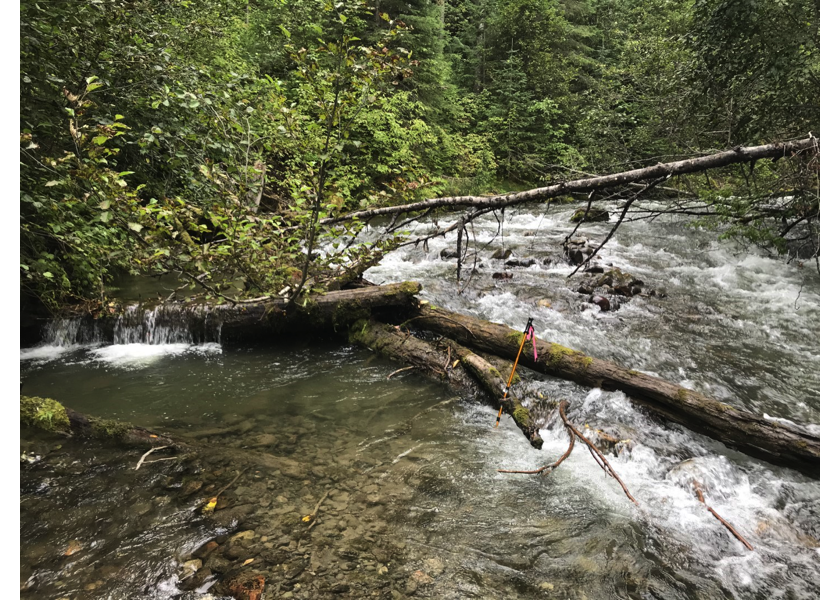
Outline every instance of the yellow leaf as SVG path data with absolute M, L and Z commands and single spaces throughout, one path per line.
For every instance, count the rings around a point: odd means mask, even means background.
M 243 562 L 242 566 L 246 566 L 254 561 L 254 559 L 253 558 L 249 558 Z
M 311 515 L 307 515 L 302 518 L 303 523 L 304 522 L 309 522 L 311 519 L 312 518 Z
M 452 367 L 453 369 L 457 367 L 460 362 L 460 360 L 456 360 L 453 364 Z
M 212 513 L 214 510 L 216 506 L 217 502 L 217 497 L 214 497 L 209 500 L 207 504 L 203 507 L 202 512 L 207 513 Z
M 160 437 L 154 434 L 150 434 L 149 438 L 157 438 Z

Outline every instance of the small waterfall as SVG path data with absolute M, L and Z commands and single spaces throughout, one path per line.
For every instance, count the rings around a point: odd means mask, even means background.
M 192 344 L 219 343 L 221 338 L 221 324 L 212 319 L 210 311 L 206 307 L 188 308 L 177 306 L 161 305 L 149 310 L 136 306 L 132 306 L 119 316 L 114 325 L 113 344 L 148 344 L 152 345 L 171 344 Z
M 52 320 L 44 326 L 42 334 L 42 345 L 58 347 L 71 347 L 79 345 L 96 345 L 106 342 L 104 329 L 99 322 L 89 318 L 79 317 L 77 318 L 65 318 Z
M 206 307 L 190 307 L 161 305 L 150 310 L 138 306 L 130 306 L 121 314 L 114 318 L 95 319 L 89 316 L 53 320 L 44 327 L 42 335 L 42 346 L 70 348 L 76 346 L 143 344 L 151 345 L 219 343 L 221 338 L 221 324 Z

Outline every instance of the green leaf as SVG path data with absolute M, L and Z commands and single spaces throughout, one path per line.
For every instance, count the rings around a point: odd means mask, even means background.
M 110 208 L 111 202 L 110 200 L 105 200 L 99 204 L 98 207 L 103 210 L 106 210 Z
M 48 182 L 45 185 L 45 187 L 52 187 L 61 183 L 57 180 L 53 180 Z
M 140 224 L 135 222 L 129 222 L 128 225 L 129 229 L 136 232 L 140 232 L 143 228 L 144 227 Z
M 52 279 L 53 278 L 53 274 L 51 272 L 47 271 L 43 273 L 43 276 L 48 279 Z
M 98 136 L 92 139 L 93 143 L 100 146 L 107 142 L 109 138 L 106 136 Z

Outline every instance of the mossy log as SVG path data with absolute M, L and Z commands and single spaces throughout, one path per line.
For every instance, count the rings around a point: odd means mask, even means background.
M 222 305 L 212 310 L 212 318 L 221 324 L 223 339 L 243 337 L 253 339 L 258 330 L 274 332 L 314 328 L 330 330 L 344 330 L 360 318 L 367 318 L 373 309 L 410 306 L 414 296 L 423 289 L 418 282 L 409 282 L 334 291 L 318 296 L 310 296 L 304 305 L 296 306 L 294 311 L 288 310 L 283 303 L 271 302 L 234 305 Z
M 811 477 L 819 478 L 820 438 L 803 430 L 763 418 L 675 384 L 537 338 L 538 361 L 534 361 L 529 345 L 520 358 L 520 364 L 537 371 L 569 380 L 585 386 L 624 392 L 632 401 L 645 407 L 655 414 L 719 441 L 744 453 L 777 465 L 793 468 Z M 441 334 L 469 347 L 511 359 L 515 358 L 523 334 L 506 326 L 459 314 L 426 304 L 417 305 L 412 321 L 416 326 Z
M 408 332 L 372 319 L 362 319 L 353 324 L 350 333 L 350 341 L 367 347 L 391 359 L 414 366 L 418 370 L 461 390 L 465 388 L 472 389 L 472 381 L 464 367 L 452 367 L 459 359 L 466 367 L 497 408 L 504 392 L 505 383 L 498 371 L 476 354 L 450 340 L 442 339 L 431 342 L 412 336 Z M 504 412 L 510 415 L 533 447 L 540 449 L 543 442 L 527 408 L 513 395 L 509 394 L 503 408 Z
M 103 340 L 113 340 L 115 328 L 119 321 L 124 328 L 130 327 L 137 331 L 137 338 L 144 341 L 155 334 L 150 328 L 176 327 L 182 330 L 185 326 L 190 330 L 193 343 L 203 343 L 208 341 L 263 340 L 273 341 L 282 333 L 312 332 L 345 334 L 348 327 L 357 320 L 369 316 L 373 310 L 402 310 L 411 307 L 413 297 L 423 289 L 418 282 L 410 282 L 334 291 L 300 300 L 292 309 L 287 306 L 285 301 L 271 300 L 250 303 L 210 305 L 199 303 L 161 302 L 126 305 L 114 308 L 114 313 L 94 318 L 88 315 L 83 317 L 90 320 L 91 327 L 79 327 L 80 334 L 94 328 Z M 154 325 L 149 324 L 146 310 L 155 310 Z
M 165 445 L 178 447 L 185 445 L 168 436 L 123 422 L 88 416 L 70 409 L 53 399 L 30 396 L 20 396 L 20 420 L 22 425 L 68 436 L 97 439 L 105 441 L 112 441 L 124 444 L 148 446 L 160 446 Z

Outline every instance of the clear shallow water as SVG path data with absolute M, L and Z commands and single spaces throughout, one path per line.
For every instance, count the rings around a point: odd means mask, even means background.
M 291 347 L 222 348 L 214 344 L 130 345 L 21 350 L 22 393 L 52 396 L 81 411 L 196 436 L 199 442 L 252 449 L 263 434 L 276 439 L 260 450 L 299 461 L 306 479 L 270 475 L 265 485 L 246 476 L 236 500 L 258 505 L 250 524 L 272 544 L 284 535 L 300 541 L 296 551 L 318 575 L 292 593 L 315 598 L 318 578 L 351 582 L 351 590 L 406 590 L 417 569 L 432 578 L 416 594 L 436 598 L 535 598 L 550 595 L 575 598 L 819 598 L 819 483 L 728 450 L 709 439 L 651 419 L 635 409 L 621 393 L 606 393 L 524 372 L 523 389 L 571 400 L 570 419 L 634 441 L 632 450 L 610 460 L 642 507 L 634 507 L 579 445 L 562 467 L 546 478 L 496 473 L 497 468 L 531 468 L 556 460 L 569 442 L 551 413 L 545 412 L 544 449 L 536 452 L 507 420 L 495 431 L 493 409 L 455 396 L 446 388 L 409 372 L 386 379 L 398 366 L 362 350 L 302 341 Z M 580 309 L 581 297 L 563 287 L 567 266 L 512 269 L 514 280 L 500 284 L 489 277 L 504 266 L 487 258 L 500 240 L 481 254 L 486 265 L 462 296 L 453 295 L 454 263 L 437 258 L 448 242 L 431 242 L 429 248 L 395 253 L 366 275 L 377 282 L 419 279 L 432 302 L 518 327 L 533 315 L 539 336 L 672 379 L 769 416 L 819 423 L 819 278 L 811 270 L 740 253 L 703 232 L 687 232 L 674 223 L 634 223 L 607 246 L 604 259 L 669 293 L 666 299 L 636 297 L 614 314 Z M 542 219 L 539 237 L 525 237 L 540 221 L 540 211 L 507 214 L 504 242 L 520 256 L 555 257 L 568 214 L 554 210 Z M 178 542 L 164 537 L 157 551 L 131 550 L 138 559 L 150 561 L 165 583 L 178 568 Z M 326 488 L 336 493 L 325 502 L 324 521 L 306 538 L 296 521 L 278 522 L 277 514 L 307 515 Z M 749 553 L 697 501 L 690 486 L 695 478 L 705 487 L 707 501 L 757 548 Z M 177 503 L 163 516 L 190 546 L 208 534 L 181 518 Z M 262 550 L 269 591 L 296 582 Z M 354 569 L 344 571 L 342 548 L 366 543 L 386 552 L 360 556 Z M 159 585 L 140 597 L 173 597 L 170 587 Z M 485 244 L 493 235 L 489 222 L 475 229 Z M 608 223 L 581 227 L 593 236 L 608 230 Z M 553 308 L 535 306 L 546 297 Z M 75 572 L 80 588 L 87 579 Z

